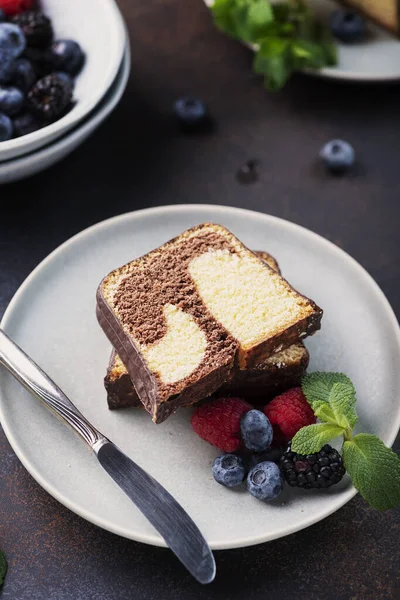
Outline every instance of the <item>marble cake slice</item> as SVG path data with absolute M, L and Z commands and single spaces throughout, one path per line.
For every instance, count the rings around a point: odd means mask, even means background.
M 265 402 L 269 397 L 288 388 L 299 384 L 307 368 L 309 360 L 308 352 L 301 342 L 273 355 L 262 363 L 249 370 L 234 370 L 233 380 L 222 385 L 219 392 L 243 395 L 250 401 L 257 403 Z M 110 409 L 116 409 L 142 405 L 129 375 L 124 365 L 118 355 L 113 348 L 104 382 L 107 393 L 107 401 Z M 274 257 L 265 251 L 256 251 L 255 254 L 280 274 L 280 266 Z
M 97 291 L 97 314 L 99 322 L 122 361 L 135 385 L 139 398 L 157 423 L 162 422 L 180 406 L 193 403 L 213 393 L 232 377 L 232 368 L 247 369 L 319 329 L 322 311 L 315 303 L 297 292 L 283 278 L 243 245 L 231 232 L 219 225 L 207 223 L 193 228 L 146 255 L 112 272 L 103 279 Z

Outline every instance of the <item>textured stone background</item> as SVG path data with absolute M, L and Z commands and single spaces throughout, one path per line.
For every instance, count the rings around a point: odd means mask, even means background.
M 260 81 L 250 73 L 251 53 L 216 32 L 201 0 L 119 0 L 130 30 L 133 60 L 132 73 L 126 94 L 114 114 L 77 152 L 52 169 L 27 181 L 0 188 L 0 315 L 27 274 L 54 248 L 84 227 L 118 213 L 159 204 L 208 202 L 251 208 L 283 217 L 315 230 L 352 254 L 378 281 L 399 316 L 400 310 L 399 257 L 399 224 L 400 86 L 354 86 L 297 76 L 281 94 L 266 94 Z M 391 600 L 400 598 L 400 509 L 383 514 L 370 510 L 359 497 L 322 522 L 292 536 L 254 548 L 216 553 L 218 577 L 210 587 L 196 585 L 168 551 L 134 543 L 100 530 L 71 513 L 43 491 L 23 469 L 0 430 L 0 545 L 8 556 L 9 570 L 2 598 L 9 600 L 143 600 L 242 599 Z M 171 102 L 184 93 L 195 93 L 206 99 L 219 125 L 216 133 L 210 137 L 184 138 L 170 118 Z M 321 145 L 336 135 L 348 139 L 356 149 L 359 164 L 351 175 L 341 178 L 328 177 L 320 168 L 316 157 Z M 260 181 L 250 186 L 239 185 L 235 178 L 236 169 L 247 160 L 257 158 L 261 165 Z

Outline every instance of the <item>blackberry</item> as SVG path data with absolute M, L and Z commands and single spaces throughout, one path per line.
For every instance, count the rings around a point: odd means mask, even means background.
M 69 84 L 62 78 L 55 74 L 50 74 L 38 80 L 29 92 L 27 98 L 30 109 L 37 117 L 47 121 L 51 121 L 59 117 L 63 113 L 70 103 L 72 99 L 72 90 Z
M 42 13 L 37 11 L 26 11 L 16 15 L 11 20 L 14 24 L 19 26 L 25 36 L 26 40 L 28 46 L 43 48 L 49 46 L 53 38 L 53 29 L 50 19 Z
M 282 472 L 288 484 L 293 487 L 298 487 L 306 489 L 310 489 L 327 488 L 339 482 L 345 474 L 345 469 L 340 454 L 333 448 L 329 445 L 325 445 L 318 453 L 307 455 L 300 455 L 291 451 L 291 444 L 289 444 L 287 451 L 283 454 L 280 464 Z

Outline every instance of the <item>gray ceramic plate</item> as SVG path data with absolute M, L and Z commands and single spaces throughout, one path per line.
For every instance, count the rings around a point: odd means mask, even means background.
M 83 231 L 51 254 L 28 278 L 11 302 L 2 323 L 5 329 L 54 379 L 93 423 L 171 491 L 198 523 L 213 548 L 218 549 L 245 546 L 281 537 L 311 525 L 335 511 L 352 498 L 355 492 L 347 478 L 326 493 L 287 491 L 279 500 L 265 504 L 240 491 L 230 491 L 216 484 L 210 475 L 210 465 L 217 452 L 194 434 L 189 424 L 190 410 L 184 409 L 161 425 L 154 425 L 144 411 L 131 409 L 111 413 L 107 408 L 103 380 L 111 347 L 95 319 L 95 292 L 100 279 L 112 269 L 150 250 L 189 227 L 205 221 L 213 221 L 227 226 L 252 248 L 268 250 L 278 258 L 284 274 L 294 286 L 314 299 L 325 311 L 322 330 L 307 343 L 312 356 L 311 369 L 344 371 L 352 378 L 358 391 L 360 424 L 364 430 L 377 433 L 387 444 L 392 444 L 399 428 L 400 340 L 398 323 L 384 295 L 368 274 L 350 257 L 328 241 L 296 225 L 264 214 L 226 207 L 185 205 L 156 208 L 119 216 Z M 63 504 L 91 522 L 120 535 L 154 545 L 163 545 L 162 540 L 125 496 L 102 471 L 83 443 L 19 385 L 3 369 L 0 373 L 0 419 L 11 445 L 26 468 L 43 487 Z
M 312 69 L 305 70 L 306 73 L 320 77 L 359 82 L 392 82 L 400 80 L 400 44 L 397 38 L 372 22 L 368 22 L 368 34 L 363 42 L 352 44 L 345 44 L 337 41 L 338 61 L 336 67 L 328 67 L 316 70 Z M 328 24 L 331 13 L 339 8 L 337 0 L 308 0 L 307 4 L 310 4 L 320 20 Z M 215 0 L 204 0 L 207 6 L 211 6 Z M 274 0 L 277 2 L 282 0 Z

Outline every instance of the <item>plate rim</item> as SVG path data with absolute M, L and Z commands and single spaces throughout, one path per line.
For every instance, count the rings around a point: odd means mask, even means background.
M 193 212 L 200 210 L 211 210 L 223 216 L 227 213 L 238 216 L 256 215 L 260 218 L 271 223 L 279 223 L 279 226 L 291 231 L 300 231 L 310 238 L 316 239 L 342 259 L 351 264 L 380 298 L 382 307 L 392 324 L 397 340 L 398 348 L 400 354 L 400 326 L 391 304 L 378 284 L 363 266 L 345 251 L 323 236 L 301 225 L 273 215 L 252 210 L 224 205 L 200 204 L 178 204 L 152 207 L 124 213 L 98 222 L 80 231 L 65 241 L 45 257 L 24 280 L 10 301 L 0 322 L 0 327 L 7 331 L 7 323 L 12 317 L 15 305 L 31 283 L 51 261 L 79 239 L 90 234 L 94 229 L 101 230 L 127 219 L 139 219 L 144 215 L 170 216 L 180 211 Z M 130 535 L 121 527 L 117 526 L 107 519 L 100 518 L 79 506 L 61 493 L 44 478 L 30 462 L 29 458 L 19 446 L 3 410 L 2 391 L 0 386 L 0 423 L 11 447 L 27 471 L 42 488 L 68 509 L 89 522 L 119 536 L 153 546 L 167 547 L 164 541 L 159 535 L 138 533 L 137 535 Z M 307 528 L 331 515 L 343 506 L 357 494 L 357 490 L 351 485 L 340 496 L 332 498 L 332 507 L 322 515 L 310 516 L 304 522 L 276 531 L 273 535 L 266 533 L 232 542 L 216 541 L 210 543 L 212 550 L 224 550 L 251 546 L 281 538 Z M 385 437 L 385 444 L 392 446 L 397 436 L 400 426 L 400 407 L 397 414 L 391 422 L 390 432 Z

